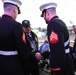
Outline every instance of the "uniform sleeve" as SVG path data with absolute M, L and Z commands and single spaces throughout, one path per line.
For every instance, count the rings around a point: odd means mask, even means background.
M 64 41 L 64 36 L 62 27 L 58 24 L 54 22 L 51 22 L 48 26 L 47 30 L 49 43 L 50 44 L 50 48 L 51 54 L 50 63 L 52 70 L 61 70 L 62 67 L 65 62 L 65 54 Z
M 16 41 L 18 53 L 20 60 L 23 64 L 24 65 L 28 64 L 27 63 L 28 57 L 28 52 L 26 44 L 25 34 L 23 32 L 23 28 L 22 30 L 21 23 L 20 25 L 19 23 L 15 25 L 14 30 L 13 36 L 15 41 Z

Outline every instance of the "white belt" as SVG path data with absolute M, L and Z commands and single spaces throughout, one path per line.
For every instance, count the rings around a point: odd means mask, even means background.
M 16 51 L 1 51 L 0 49 L 0 55 L 5 55 L 7 56 L 10 55 L 8 56 L 13 55 L 18 55 L 18 52 Z
M 69 44 L 70 40 L 68 39 L 64 44 L 64 46 L 67 46 Z
M 69 48 L 67 49 L 65 49 L 65 53 L 69 53 L 70 52 Z

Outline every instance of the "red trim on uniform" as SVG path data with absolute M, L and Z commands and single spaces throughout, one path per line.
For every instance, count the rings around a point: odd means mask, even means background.
M 55 71 L 60 71 L 62 69 L 58 68 L 53 68 L 50 70 Z
M 22 38 L 23 42 L 26 42 L 25 33 L 23 32 Z
M 53 29 L 50 35 L 50 43 L 55 44 L 59 41 L 58 35 Z

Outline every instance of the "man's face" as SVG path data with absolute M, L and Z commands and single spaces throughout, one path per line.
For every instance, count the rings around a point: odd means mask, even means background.
M 29 26 L 31 25 L 27 26 L 23 28 L 26 33 L 29 34 L 31 31 L 31 27 Z
M 47 12 L 48 13 L 47 9 L 43 14 L 43 17 L 47 25 L 49 23 L 48 16 Z

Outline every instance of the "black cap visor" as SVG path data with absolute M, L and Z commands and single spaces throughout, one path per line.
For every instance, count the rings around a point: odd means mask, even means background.
M 42 12 L 41 17 L 43 17 L 43 15 L 46 11 L 46 10 L 45 8 Z
M 17 5 L 18 10 L 18 14 L 22 13 L 21 12 L 19 7 Z
M 24 28 L 26 28 L 30 26 L 31 25 L 23 25 Z

